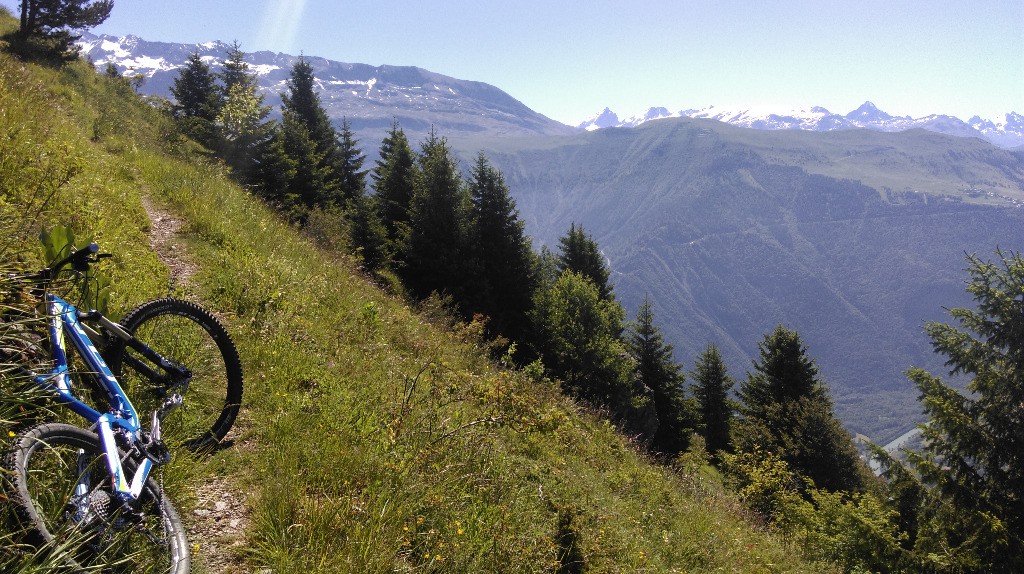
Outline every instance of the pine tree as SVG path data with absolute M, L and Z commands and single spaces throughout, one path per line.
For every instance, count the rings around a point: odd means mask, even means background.
M 524 230 L 525 226 L 518 216 L 518 210 L 501 173 L 491 165 L 481 152 L 471 170 L 469 187 L 473 207 L 469 244 L 471 251 L 470 263 L 474 272 L 469 294 L 472 311 L 485 313 L 491 320 L 489 327 L 492 332 L 500 333 L 517 340 L 527 336 L 529 329 L 528 315 L 536 288 L 535 261 L 530 241 Z
M 220 90 L 209 67 L 197 53 L 193 53 L 186 61 L 171 87 L 171 92 L 175 99 L 172 109 L 172 113 L 183 133 L 211 149 L 217 149 L 219 138 L 216 122 L 222 104 Z
M 468 208 L 469 199 L 461 178 L 456 161 L 445 139 L 432 132 L 422 145 L 412 201 L 409 242 L 404 257 L 404 266 L 401 271 L 405 284 L 415 296 L 424 297 L 433 292 L 449 295 L 460 303 L 465 301 L 465 290 L 470 269 L 465 257 Z
M 307 208 L 317 205 L 324 207 L 342 204 L 340 175 L 337 169 L 339 158 L 337 135 L 315 89 L 315 79 L 311 65 L 303 56 L 293 65 L 287 84 L 288 91 L 282 94 L 282 116 L 287 117 L 292 126 L 285 126 L 285 132 L 292 134 L 292 147 L 286 147 L 290 156 L 299 163 L 299 173 L 294 182 L 300 187 L 292 191 L 292 195 L 299 197 Z M 303 139 L 312 145 L 312 150 L 304 149 L 305 143 L 297 145 Z M 305 165 L 304 161 L 315 160 L 315 165 Z M 304 137 L 299 136 L 299 125 L 305 133 Z
M 758 345 L 759 351 L 759 360 L 754 363 L 754 371 L 740 387 L 739 396 L 743 404 L 743 411 L 746 416 L 768 421 L 770 412 L 775 405 L 794 401 L 804 397 L 823 397 L 826 392 L 818 377 L 818 371 L 813 359 L 807 355 L 807 349 L 798 333 L 779 325 L 772 333 L 765 335 Z M 770 421 L 771 423 L 785 424 L 785 421 Z
M 385 268 L 389 262 L 389 255 L 387 251 L 386 231 L 377 214 L 372 197 L 365 195 L 353 199 L 350 211 L 351 227 L 350 236 L 352 244 L 361 260 L 364 268 L 369 271 L 378 271 Z
M 612 288 L 609 282 L 610 278 L 610 271 L 599 249 L 598 245 L 589 234 L 585 232 L 583 227 L 572 223 L 567 235 L 559 240 L 560 250 L 559 259 L 559 267 L 562 271 L 571 270 L 591 280 L 598 289 L 602 298 L 607 299 L 613 299 Z
M 717 346 L 709 344 L 697 360 L 691 375 L 694 382 L 692 387 L 694 396 L 697 402 L 697 409 L 699 418 L 698 431 L 705 440 L 705 444 L 709 453 L 729 452 L 731 448 L 730 436 L 734 409 L 728 395 L 734 383 L 728 373 Z
M 354 208 L 355 204 L 359 202 L 366 192 L 366 177 L 367 171 L 362 169 L 366 157 L 359 148 L 350 124 L 347 118 L 343 118 L 340 132 L 338 134 L 337 164 L 335 168 L 340 180 L 340 192 L 342 200 L 347 204 L 351 204 Z
M 237 86 L 241 86 L 248 92 L 258 93 L 258 80 L 255 74 L 249 71 L 249 67 L 245 60 L 245 52 L 241 50 L 239 42 L 235 41 L 229 49 L 222 64 L 222 70 L 218 75 L 222 82 L 225 98 L 231 89 Z
M 74 43 L 80 36 L 73 32 L 97 26 L 107 19 L 113 7 L 113 0 L 22 0 L 20 4 L 21 12 L 19 29 L 13 36 L 16 45 L 15 49 L 27 55 L 37 55 L 47 58 L 55 56 L 67 60 L 78 58 L 79 50 Z
M 271 108 L 263 105 L 264 96 L 258 91 L 258 83 L 255 74 L 249 72 L 248 64 L 244 60 L 245 55 L 236 41 L 227 54 L 227 58 L 223 63 L 223 70 L 219 76 L 223 83 L 223 104 L 217 117 L 217 124 L 220 130 L 222 157 L 235 171 L 236 176 L 243 182 L 252 183 L 260 148 L 273 134 L 273 122 L 266 120 Z
M 555 375 L 562 380 L 566 391 L 575 396 L 614 409 L 628 403 L 631 393 L 631 365 L 626 348 L 616 334 L 621 331 L 625 314 L 620 304 L 602 298 L 593 282 L 574 271 L 569 270 L 562 273 L 547 292 L 538 294 L 536 309 L 538 319 L 544 323 L 548 337 L 545 343 L 545 362 Z
M 412 200 L 416 175 L 416 158 L 403 131 L 396 120 L 383 141 L 379 151 L 379 157 L 371 174 L 372 184 L 375 194 L 373 203 L 379 220 L 384 227 L 386 244 L 385 249 L 388 258 L 393 259 L 396 267 L 401 267 L 407 247 L 410 231 Z
M 304 220 L 306 211 L 321 202 L 328 187 L 328 169 L 323 156 L 304 123 L 286 108 L 282 115 L 282 146 L 285 153 L 295 167 L 294 175 L 288 180 L 288 187 L 283 196 L 285 204 L 292 212 L 292 217 L 300 221 Z
M 970 377 L 964 395 L 938 378 L 917 367 L 907 373 L 918 389 L 927 419 L 923 429 L 924 454 L 911 456 L 911 461 L 929 491 L 919 520 L 918 551 L 925 556 L 941 553 L 950 565 L 950 571 L 1024 572 L 1024 260 L 1019 253 L 996 252 L 999 262 L 983 261 L 974 255 L 967 257 L 970 279 L 967 290 L 974 297 L 975 309 L 954 308 L 948 312 L 959 324 L 955 326 L 933 322 L 925 326 L 935 351 L 946 356 L 952 374 Z
M 254 151 L 254 161 L 252 173 L 252 181 L 256 192 L 267 199 L 284 207 L 298 202 L 298 198 L 289 198 L 292 180 L 296 177 L 298 168 L 297 162 L 288 155 L 286 148 L 284 129 L 280 124 L 271 123 L 267 139 L 259 143 Z
M 673 360 L 673 347 L 665 342 L 659 329 L 654 323 L 653 305 L 649 297 L 645 298 L 637 313 L 636 321 L 631 325 L 625 343 L 635 362 L 634 372 L 639 383 L 650 390 L 659 425 L 652 439 L 652 447 L 659 452 L 672 456 L 684 451 L 688 448 L 690 436 L 694 427 L 695 407 L 684 395 L 683 386 L 685 379 L 680 366 Z
M 754 363 L 754 371 L 740 387 L 739 394 L 745 419 L 743 436 L 746 442 L 757 444 L 778 455 L 800 474 L 809 479 L 819 488 L 832 491 L 857 491 L 864 486 L 865 470 L 850 436 L 835 416 L 826 388 L 819 378 L 817 369 L 798 333 L 780 325 L 759 343 L 760 359 Z

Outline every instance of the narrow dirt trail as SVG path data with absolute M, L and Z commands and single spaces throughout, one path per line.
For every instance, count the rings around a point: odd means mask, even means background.
M 195 508 L 184 517 L 193 554 L 194 570 L 211 574 L 239 574 L 244 572 L 241 555 L 245 548 L 245 534 L 252 522 L 245 495 L 238 486 L 222 476 L 211 475 L 197 491 Z M 190 280 L 198 267 L 190 260 L 183 241 L 178 236 L 183 225 L 182 219 L 170 212 L 159 207 L 149 198 L 144 197 L 142 203 L 151 223 L 148 235 L 150 246 L 170 271 L 171 292 L 188 292 Z M 245 448 L 236 441 L 240 424 L 245 425 L 242 414 L 225 441 L 229 448 Z

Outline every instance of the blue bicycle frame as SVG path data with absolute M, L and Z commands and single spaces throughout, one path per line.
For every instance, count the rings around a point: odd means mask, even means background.
M 129 484 L 119 456 L 115 436 L 115 429 L 127 436 L 132 444 L 138 440 L 140 428 L 138 415 L 113 374 L 94 345 L 80 319 L 79 310 L 68 302 L 52 294 L 46 294 L 45 302 L 49 323 L 48 327 L 55 367 L 48 373 L 35 375 L 35 382 L 56 393 L 58 401 L 67 405 L 70 409 L 96 425 L 104 452 L 113 487 L 119 500 L 129 502 L 138 499 L 154 462 L 148 457 L 143 457 Z M 64 343 L 65 334 L 85 362 L 92 375 L 105 394 L 111 408 L 107 413 L 101 413 L 76 397 L 72 391 L 69 374 L 68 357 Z M 113 332 L 129 337 L 120 330 L 117 325 L 101 317 L 104 326 Z M 78 486 L 79 495 L 84 495 L 92 485 L 85 483 Z M 83 504 L 88 505 L 88 500 L 82 496 Z

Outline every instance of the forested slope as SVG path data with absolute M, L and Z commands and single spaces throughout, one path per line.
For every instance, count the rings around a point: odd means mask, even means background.
M 0 247 L 5 260 L 29 269 L 43 265 L 34 242 L 39 230 L 61 222 L 115 255 L 105 266 L 113 281 L 111 302 L 115 316 L 144 300 L 173 293 L 205 304 L 226 322 L 241 351 L 247 382 L 244 409 L 230 445 L 210 456 L 179 455 L 168 471 L 168 489 L 187 517 L 200 572 L 272 572 L 515 571 L 707 571 L 821 571 L 828 568 L 803 562 L 792 546 L 757 527 L 716 481 L 649 462 L 608 423 L 562 396 L 555 385 L 536 374 L 493 365 L 475 324 L 451 326 L 442 313 L 415 312 L 365 279 L 346 255 L 317 246 L 227 178 L 222 166 L 177 133 L 168 119 L 136 97 L 126 80 L 99 75 L 82 62 L 59 69 L 42 68 L 0 53 L 0 211 L 6 234 Z M 154 208 L 182 223 L 165 247 L 191 269 L 186 282 L 173 282 L 165 261 L 153 250 Z M 207 517 L 224 498 L 242 502 L 232 507 L 235 529 L 211 528 Z
M 528 230 L 539 242 L 552 247 L 574 222 L 592 233 L 609 261 L 616 290 L 627 309 L 634 310 L 650 295 L 679 360 L 689 365 L 709 341 L 719 345 L 731 370 L 749 370 L 759 336 L 781 322 L 803 334 L 834 394 L 838 412 L 850 429 L 884 443 L 907 430 L 920 415 L 915 392 L 903 372 L 913 365 L 944 371 L 920 329 L 925 322 L 944 318 L 943 307 L 966 305 L 962 274 L 964 254 L 1024 248 L 1024 159 L 980 140 L 916 131 L 889 134 L 858 130 L 824 133 L 749 130 L 707 120 L 669 119 L 630 129 L 609 129 L 567 138 L 473 141 L 464 145 L 485 147 L 495 165 L 504 172 Z

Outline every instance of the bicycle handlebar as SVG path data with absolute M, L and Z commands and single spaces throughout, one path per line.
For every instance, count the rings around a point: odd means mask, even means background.
M 39 276 L 45 280 L 53 279 L 66 265 L 71 264 L 74 270 L 82 272 L 87 271 L 89 264 L 97 262 L 100 257 L 109 256 L 109 254 L 101 254 L 97 255 L 99 248 L 98 244 L 94 242 L 87 246 L 71 253 L 71 254 L 39 272 Z

